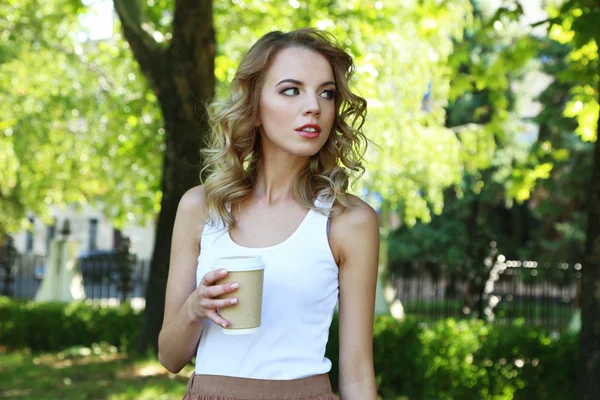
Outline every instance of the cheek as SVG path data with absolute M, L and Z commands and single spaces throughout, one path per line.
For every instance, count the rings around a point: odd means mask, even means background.
M 289 112 L 289 108 L 282 104 L 276 102 L 268 101 L 261 101 L 260 104 L 260 112 L 259 110 L 260 119 L 263 125 L 279 125 L 283 121 L 290 120 L 286 116 L 286 112 L 290 113 Z
M 323 116 L 325 120 L 331 129 L 333 128 L 333 124 L 335 120 L 335 115 L 336 111 L 335 110 L 335 106 L 331 105 L 330 106 L 326 108 Z

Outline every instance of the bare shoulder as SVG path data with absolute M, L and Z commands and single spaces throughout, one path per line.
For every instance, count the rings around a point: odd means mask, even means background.
M 199 185 L 192 188 L 185 192 L 180 201 L 180 207 L 188 211 L 193 211 L 200 212 L 204 214 L 206 213 L 205 190 L 204 185 Z
M 205 190 L 203 185 L 198 185 L 186 191 L 180 200 L 177 212 L 176 222 L 176 226 L 179 225 L 185 230 L 194 232 L 195 236 L 200 234 L 204 228 L 207 213 L 206 211 Z
M 330 243 L 334 256 L 339 263 L 343 263 L 343 260 L 365 246 L 378 246 L 379 234 L 379 229 L 378 216 L 374 209 L 368 204 L 359 198 L 353 195 L 348 195 L 349 206 L 339 215 L 332 218 L 330 237 Z
M 366 202 L 354 195 L 348 195 L 349 207 L 346 208 L 337 218 L 338 225 L 342 226 L 343 228 L 350 229 L 378 226 L 378 217 L 374 209 Z

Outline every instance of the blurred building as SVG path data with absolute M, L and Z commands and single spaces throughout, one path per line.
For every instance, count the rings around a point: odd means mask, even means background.
M 54 209 L 56 225 L 46 225 L 37 217 L 30 215 L 29 220 L 32 225 L 33 229 L 12 234 L 17 250 L 23 254 L 32 254 L 43 255 L 48 253 L 50 242 L 60 231 L 63 227 L 64 221 L 68 219 L 71 232 L 70 237 L 79 243 L 79 249 L 81 253 L 93 250 L 111 250 L 117 248 L 122 237 L 129 237 L 132 242 L 132 251 L 141 259 L 150 260 L 154 245 L 155 228 L 153 222 L 143 226 L 131 225 L 120 230 L 114 227 L 110 221 L 105 217 L 100 210 L 89 205 L 85 205 L 78 208 L 73 205 L 64 210 Z

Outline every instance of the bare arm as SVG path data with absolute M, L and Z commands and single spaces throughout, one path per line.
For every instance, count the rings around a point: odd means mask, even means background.
M 180 201 L 175 221 L 172 241 L 168 279 L 167 283 L 163 324 L 158 341 L 160 363 L 170 372 L 177 373 L 191 360 L 195 353 L 203 330 L 205 318 L 209 318 L 219 324 L 227 324 L 216 312 L 216 308 L 222 308 L 232 304 L 233 299 L 223 300 L 212 299 L 226 292 L 235 291 L 235 287 L 219 285 L 214 285 L 215 281 L 224 278 L 220 271 L 211 271 L 204 276 L 199 286 L 196 289 L 196 277 L 197 261 L 200 250 L 200 238 L 206 217 L 205 213 L 204 190 L 201 185 L 186 192 Z
M 341 215 L 333 219 L 331 229 L 332 247 L 337 243 L 339 262 L 340 301 L 339 306 L 339 347 L 340 360 L 339 389 L 342 400 L 377 400 L 377 395 L 373 361 L 373 324 L 379 250 L 379 232 L 377 216 L 373 209 L 361 200 L 352 196 L 351 206 Z

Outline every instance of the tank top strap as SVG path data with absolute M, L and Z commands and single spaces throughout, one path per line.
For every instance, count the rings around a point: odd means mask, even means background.
M 319 244 L 328 243 L 328 224 L 330 212 L 333 201 L 325 199 L 320 196 L 320 197 L 315 200 L 314 204 L 318 209 L 314 209 L 309 212 L 306 223 L 301 232 L 301 240 L 307 243 L 311 243 L 311 245 L 319 247 Z
M 322 196 L 318 196 L 315 202 L 315 206 L 323 209 L 327 209 L 331 210 L 335 201 L 335 197 L 327 198 L 321 195 Z M 321 212 L 317 212 L 317 213 L 327 218 L 325 224 L 325 230 L 326 236 L 328 239 L 329 235 L 331 222 L 331 214 L 330 212 L 326 215 Z

